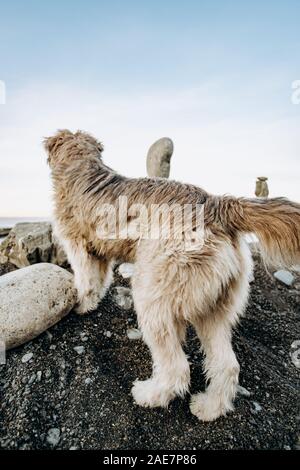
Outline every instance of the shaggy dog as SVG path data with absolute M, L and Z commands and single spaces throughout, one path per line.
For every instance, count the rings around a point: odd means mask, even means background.
M 135 381 L 132 391 L 135 403 L 147 407 L 166 406 L 177 395 L 182 396 L 189 390 L 190 380 L 189 362 L 182 348 L 187 324 L 193 324 L 205 355 L 204 367 L 208 383 L 207 391 L 191 396 L 190 411 L 202 421 L 211 421 L 232 410 L 238 382 L 239 366 L 231 344 L 232 329 L 245 309 L 252 272 L 252 257 L 243 235 L 253 232 L 257 235 L 265 262 L 274 265 L 290 266 L 300 261 L 300 205 L 281 198 L 267 200 L 214 196 L 195 186 L 157 178 L 127 178 L 118 174 L 104 164 L 102 160 L 103 145 L 86 133 L 79 131 L 74 134 L 65 129 L 45 140 L 54 188 L 55 214 L 55 227 L 75 274 L 75 282 L 78 293 L 78 314 L 94 310 L 110 285 L 114 259 L 136 263 L 131 285 L 135 308 L 144 339 L 153 356 L 153 375 L 147 381 Z M 130 229 L 137 218 L 129 212 L 134 203 L 146 208 L 155 205 L 159 208 L 174 205 L 198 205 L 204 209 L 202 233 L 203 239 L 186 244 L 175 237 L 141 237 Z M 129 225 L 128 234 L 124 237 L 118 221 L 119 237 L 101 236 L 101 230 L 106 222 L 101 208 L 107 204 L 117 209 L 119 196 L 125 196 L 129 210 L 125 218 Z M 186 231 L 186 239 L 197 233 L 198 223 L 193 212 L 191 225 Z M 171 216 L 173 227 L 175 218 Z

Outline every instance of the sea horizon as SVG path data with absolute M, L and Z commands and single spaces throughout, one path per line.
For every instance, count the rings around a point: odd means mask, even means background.
M 51 221 L 51 217 L 34 217 L 30 216 L 26 217 L 27 216 L 17 217 L 1 217 L 0 215 L 0 228 L 12 228 L 15 224 L 20 223 L 30 222 Z

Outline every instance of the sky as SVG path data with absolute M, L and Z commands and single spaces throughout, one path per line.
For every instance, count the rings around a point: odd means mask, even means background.
M 230 0 L 149 0 L 145 1 L 55 0 L 44 2 L 37 0 L 0 2 L 0 103 L 6 101 L 0 107 L 0 217 L 51 216 L 52 207 L 50 175 L 42 142 L 43 137 L 51 135 L 59 128 L 82 129 L 94 134 L 105 146 L 104 161 L 123 175 L 138 177 L 146 175 L 146 156 L 149 146 L 164 135 L 173 139 L 174 149 L 171 166 L 171 178 L 195 184 L 214 194 L 233 194 L 237 196 L 253 196 L 256 176 L 269 176 L 270 196 L 284 196 L 300 201 L 299 179 L 300 175 L 300 30 L 299 26 L 300 4 L 299 0 L 254 0 L 250 1 Z

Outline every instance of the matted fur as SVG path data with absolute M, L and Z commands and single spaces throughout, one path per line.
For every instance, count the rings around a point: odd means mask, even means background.
M 300 244 L 300 205 L 284 199 L 256 200 L 214 196 L 195 186 L 158 178 L 127 178 L 118 174 L 103 163 L 102 156 L 103 146 L 91 136 L 81 131 L 74 133 L 64 130 L 45 140 L 54 188 L 55 216 L 55 229 L 63 244 L 75 274 L 75 282 L 78 292 L 78 313 L 84 313 L 95 309 L 111 283 L 114 260 L 135 262 L 135 270 L 132 281 L 133 300 L 144 339 L 151 351 L 153 360 L 153 374 L 149 380 L 135 382 L 132 391 L 136 403 L 148 407 L 165 406 L 177 395 L 183 396 L 189 389 L 190 377 L 189 364 L 182 347 L 185 337 L 186 324 L 191 323 L 195 328 L 205 354 L 205 372 L 209 383 L 205 392 L 192 396 L 190 409 L 200 420 L 209 421 L 232 410 L 238 382 L 239 366 L 231 345 L 231 330 L 244 310 L 248 298 L 249 280 L 252 274 L 252 260 L 248 246 L 243 237 L 244 233 L 255 232 L 260 241 L 266 263 L 289 265 L 299 262 Z M 171 238 L 162 240 L 138 239 L 129 236 L 125 239 L 108 240 L 99 238 L 97 228 L 103 221 L 98 209 L 103 204 L 117 205 L 120 194 L 127 197 L 129 206 L 139 203 L 149 207 L 153 204 L 204 204 L 204 245 L 187 250 L 183 245 Z

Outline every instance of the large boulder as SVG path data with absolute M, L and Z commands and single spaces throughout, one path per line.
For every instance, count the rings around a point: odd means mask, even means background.
M 0 245 L 0 264 L 10 263 L 19 268 L 42 262 L 49 262 L 63 266 L 67 266 L 67 258 L 58 241 L 54 236 L 52 232 L 52 226 L 50 222 L 36 222 L 32 223 L 18 223 L 13 227 L 7 237 Z
M 45 263 L 42 263 L 20 269 L 4 275 L 0 277 L 0 339 L 5 345 L 6 349 L 10 349 L 30 340 L 49 328 L 70 312 L 76 302 L 76 291 L 73 285 L 73 275 L 66 270 L 59 267 L 53 264 Z
M 165 137 L 156 141 L 149 149 L 147 156 L 147 173 L 149 177 L 159 177 L 168 178 L 170 174 L 170 162 L 173 152 L 173 148 L 174 148 L 172 140 L 169 138 Z

